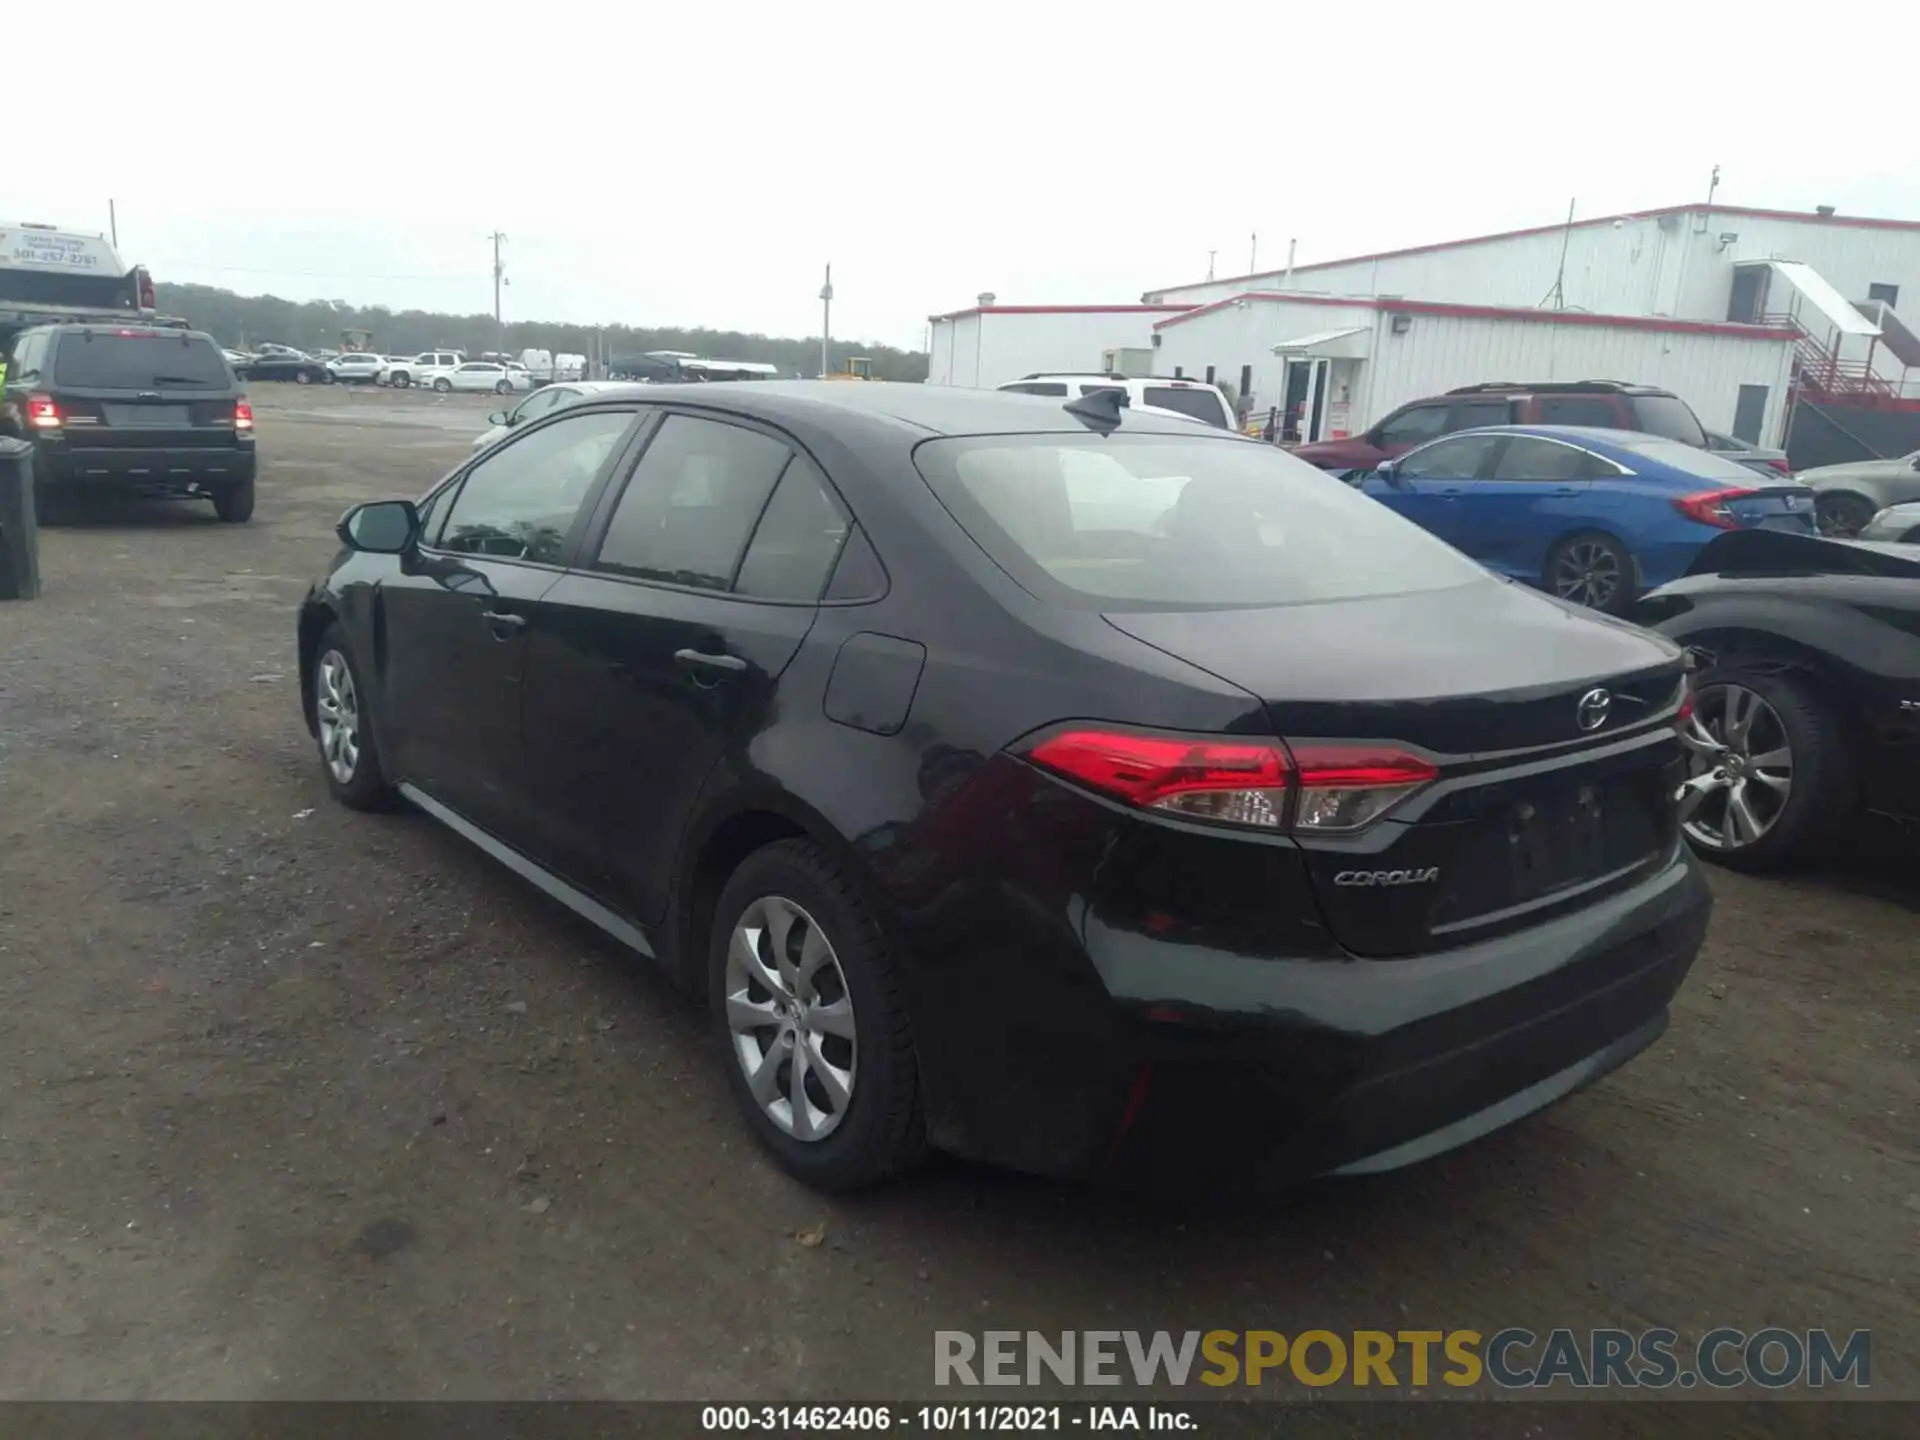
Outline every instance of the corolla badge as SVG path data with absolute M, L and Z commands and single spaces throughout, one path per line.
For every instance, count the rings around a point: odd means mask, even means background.
M 1436 867 L 1384 870 L 1354 870 L 1337 872 L 1333 878 L 1334 886 L 1341 887 L 1399 886 L 1432 883 L 1436 881 L 1439 873 Z
M 1595 688 L 1581 696 L 1576 707 L 1576 722 L 1581 732 L 1591 732 L 1603 727 L 1608 717 L 1612 698 L 1609 691 L 1603 688 Z

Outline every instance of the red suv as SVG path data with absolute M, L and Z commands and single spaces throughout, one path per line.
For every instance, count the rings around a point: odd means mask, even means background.
M 1446 433 L 1490 425 L 1533 424 L 1596 426 L 1656 434 L 1704 449 L 1709 442 L 1691 407 L 1669 391 L 1607 380 L 1533 385 L 1497 382 L 1464 387 L 1399 407 L 1360 436 L 1299 445 L 1290 453 L 1325 470 L 1364 470 Z

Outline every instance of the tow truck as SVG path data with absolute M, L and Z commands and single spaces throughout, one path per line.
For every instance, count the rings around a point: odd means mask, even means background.
M 0 221 L 0 381 L 15 335 L 33 325 L 68 322 L 111 323 L 116 321 L 188 329 L 187 320 L 158 315 L 153 281 L 144 267 L 124 267 L 112 242 L 106 236 L 66 230 L 45 223 Z

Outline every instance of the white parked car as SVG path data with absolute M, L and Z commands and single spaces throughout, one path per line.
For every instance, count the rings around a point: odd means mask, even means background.
M 430 382 L 435 391 L 491 391 L 502 394 L 532 389 L 532 381 L 524 367 L 509 368 L 501 363 L 485 361 L 464 362 L 448 371 L 434 375 Z
M 477 452 L 511 434 L 516 427 L 605 391 L 624 388 L 625 382 L 590 382 L 577 381 L 540 387 L 509 410 L 497 411 L 488 417 L 489 428 L 476 438 L 472 448 Z
M 386 357 L 365 352 L 349 352 L 340 354 L 327 361 L 328 368 L 339 383 L 374 383 L 380 380 L 388 364 Z
M 386 383 L 398 388 L 416 385 L 431 385 L 436 378 L 449 373 L 465 362 L 464 354 L 457 351 L 432 351 L 409 357 L 390 357 L 385 372 Z
M 1130 408 L 1143 408 L 1162 413 L 1174 413 L 1232 432 L 1236 427 L 1233 410 L 1219 388 L 1203 381 L 1161 377 L 1134 378 L 1096 372 L 1090 373 L 1035 373 L 997 387 L 1000 391 L 1075 399 L 1101 390 L 1124 390 L 1128 395 Z

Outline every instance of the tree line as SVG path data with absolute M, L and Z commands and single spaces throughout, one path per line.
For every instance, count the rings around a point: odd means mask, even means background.
M 155 302 L 162 313 L 183 317 L 224 345 L 245 349 L 267 341 L 306 350 L 343 348 L 343 332 L 352 329 L 370 331 L 372 349 L 381 353 L 411 354 L 430 349 L 459 349 L 471 354 L 500 348 L 513 355 L 531 349 L 601 356 L 602 360 L 660 350 L 688 351 L 706 357 L 774 364 L 785 374 L 816 376 L 820 365 L 820 340 L 702 329 L 649 328 L 624 325 L 588 326 L 538 322 L 509 322 L 502 345 L 491 314 L 464 315 L 282 299 L 272 295 L 244 296 L 222 288 L 193 284 L 159 283 Z M 849 356 L 871 357 L 875 378 L 919 382 L 928 376 L 928 358 L 924 353 L 850 341 L 831 341 L 830 362 L 837 371 Z

